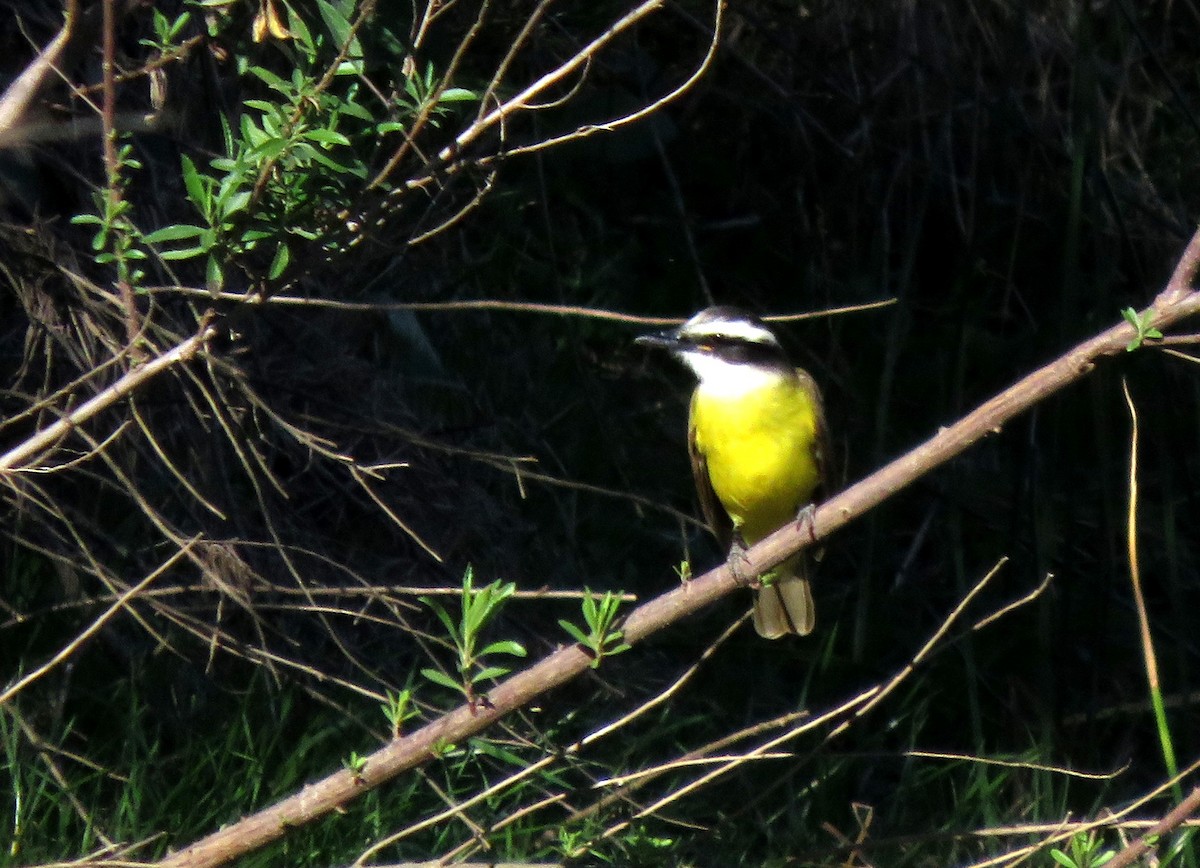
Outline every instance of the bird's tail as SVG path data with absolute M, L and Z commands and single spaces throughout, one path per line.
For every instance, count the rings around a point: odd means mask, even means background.
M 753 612 L 753 625 L 759 636 L 769 639 L 774 639 L 793 634 L 803 636 L 812 632 L 815 626 L 815 611 L 813 597 L 802 559 L 798 558 L 777 568 L 775 578 L 755 592 Z

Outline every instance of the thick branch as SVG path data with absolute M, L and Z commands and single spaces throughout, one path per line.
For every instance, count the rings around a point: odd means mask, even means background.
M 9 86 L 0 97 L 0 148 L 20 142 L 19 127 L 27 121 L 33 101 L 54 77 L 55 69 L 75 34 L 78 22 L 78 0 L 67 0 L 64 25 L 56 36 Z
M 515 709 L 586 671 L 592 658 L 577 645 L 559 649 L 490 690 L 486 707 L 464 705 L 370 755 L 360 773 L 342 770 L 261 811 L 227 827 L 167 858 L 161 864 L 170 868 L 199 868 L 218 865 L 282 837 L 289 827 L 312 821 L 396 776 L 435 758 L 438 744 L 461 743 Z M 960 454 L 989 433 L 995 433 L 1018 414 L 1091 372 L 1096 359 L 1122 352 L 1134 335 L 1131 325 L 1121 322 L 1024 378 L 921 445 L 825 503 L 814 514 L 811 529 L 807 521 L 785 527 L 747 552 L 746 572 L 762 573 L 820 537 L 827 536 L 893 495 L 929 471 Z M 626 642 L 635 643 L 734 591 L 739 585 L 724 565 L 635 609 L 624 624 Z M 1189 244 L 1167 288 L 1155 300 L 1151 325 L 1163 329 L 1200 310 L 1200 294 L 1189 289 L 1200 258 L 1200 231 Z

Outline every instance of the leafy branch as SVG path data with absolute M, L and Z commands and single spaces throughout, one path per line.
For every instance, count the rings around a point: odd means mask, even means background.
M 620 594 L 607 592 L 599 598 L 588 592 L 581 604 L 582 612 L 587 629 L 586 631 L 566 619 L 561 619 L 557 622 L 565 630 L 581 645 L 593 655 L 591 668 L 598 668 L 602 658 L 618 654 L 630 649 L 631 645 L 625 642 L 623 633 L 613 627 L 621 601 Z
M 1131 306 L 1122 310 L 1122 314 L 1125 319 L 1135 330 L 1135 337 L 1124 347 L 1128 353 L 1140 348 L 1148 340 L 1158 340 L 1163 338 L 1162 332 L 1153 325 L 1155 313 L 1152 308 L 1140 314 Z
M 420 673 L 431 682 L 461 692 L 473 709 L 478 704 L 487 705 L 487 699 L 477 694 L 476 687 L 479 683 L 502 677 L 510 672 L 510 668 L 484 662 L 483 657 L 496 654 L 525 657 L 527 652 L 517 641 L 500 640 L 479 648 L 482 632 L 498 613 L 515 591 L 515 583 L 503 583 L 498 580 L 480 589 L 473 588 L 473 570 L 469 565 L 463 575 L 460 612 L 457 621 L 437 600 L 427 596 L 420 597 L 421 601 L 432 609 L 444 626 L 457 653 L 455 669 L 458 675 L 457 680 L 439 669 L 423 668 Z

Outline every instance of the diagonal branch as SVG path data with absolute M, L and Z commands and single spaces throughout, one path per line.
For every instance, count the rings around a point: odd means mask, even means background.
M 1193 817 L 1200 809 L 1200 787 L 1194 789 L 1185 799 L 1158 822 L 1106 864 L 1113 868 L 1133 865 L 1160 841 L 1162 836 L 1172 831 Z
M 78 407 L 0 456 L 0 473 L 11 472 L 22 469 L 38 455 L 52 446 L 72 430 L 122 399 L 133 394 L 139 387 L 165 370 L 196 355 L 216 333 L 216 329 L 206 319 L 196 334 L 149 361 L 135 367 L 102 391 Z
M 282 837 L 290 827 L 310 822 L 403 773 L 435 759 L 440 745 L 464 741 L 543 693 L 565 684 L 588 669 L 593 658 L 578 645 L 563 647 L 504 681 L 488 693 L 486 703 L 460 706 L 408 736 L 388 744 L 367 757 L 360 771 L 342 770 L 303 788 L 298 793 L 216 832 L 160 862 L 167 868 L 202 868 L 219 865 Z M 1088 375 L 1099 358 L 1120 354 L 1134 335 L 1132 326 L 1124 321 L 1084 342 L 1024 378 L 916 448 L 821 505 L 810 520 L 787 526 L 747 551 L 743 572 L 758 575 L 866 513 L 928 472 L 959 455 L 1037 403 Z M 726 566 L 721 566 L 644 604 L 631 613 L 624 626 L 624 639 L 632 645 L 738 589 L 739 584 Z M 1200 230 L 1191 240 L 1169 283 L 1151 307 L 1149 325 L 1162 329 L 1200 311 L 1200 294 L 1190 288 L 1200 261 Z

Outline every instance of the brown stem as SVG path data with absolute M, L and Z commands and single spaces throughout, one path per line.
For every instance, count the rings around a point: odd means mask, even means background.
M 115 54 L 116 0 L 104 0 L 102 24 L 102 78 L 103 84 L 102 103 L 103 153 L 107 179 L 107 192 L 110 202 L 110 213 L 117 214 L 121 197 L 120 172 L 117 144 L 117 132 L 115 121 L 116 86 L 115 81 Z M 117 286 L 123 309 L 127 343 L 136 361 L 142 357 L 136 345 L 140 329 L 139 317 L 132 287 L 123 273 L 118 273 Z M 113 226 L 113 231 L 122 231 Z

